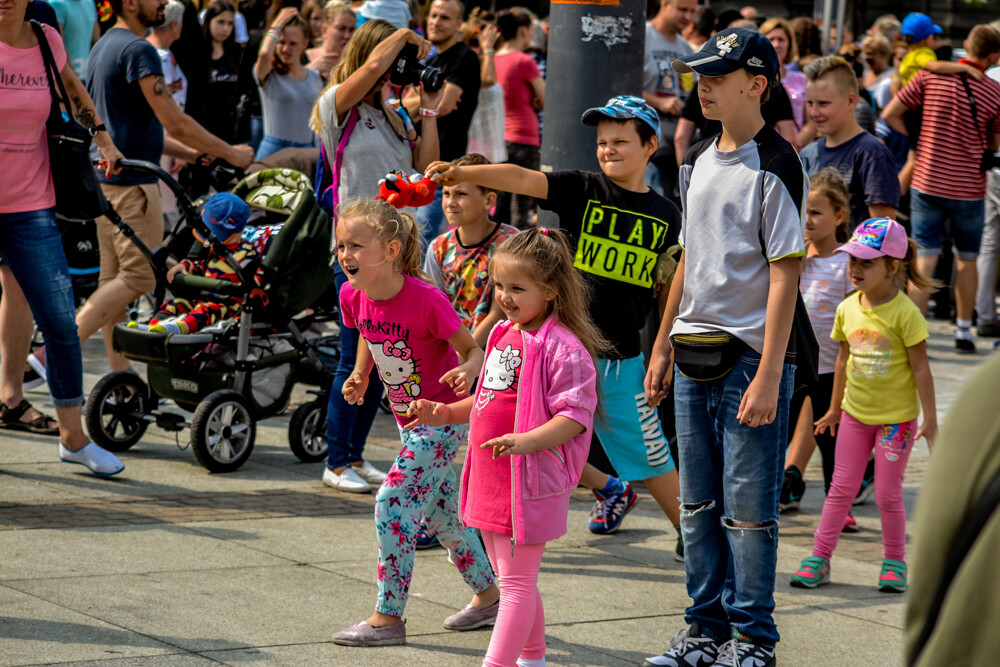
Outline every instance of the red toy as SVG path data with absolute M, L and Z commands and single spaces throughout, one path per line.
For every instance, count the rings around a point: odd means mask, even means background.
M 397 209 L 408 207 L 421 207 L 433 202 L 437 183 L 420 173 L 414 173 L 408 179 L 402 172 L 394 171 L 379 181 L 379 193 L 376 198 L 387 202 Z

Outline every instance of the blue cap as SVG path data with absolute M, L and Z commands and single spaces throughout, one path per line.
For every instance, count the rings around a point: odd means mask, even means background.
M 907 15 L 902 22 L 902 35 L 911 37 L 913 42 L 919 42 L 924 40 L 933 35 L 942 34 L 943 30 L 940 26 L 936 25 L 930 17 L 922 13 L 914 12 Z
M 775 50 L 769 39 L 758 31 L 744 28 L 723 29 L 704 44 L 700 51 L 673 60 L 672 67 L 675 71 L 682 73 L 695 72 L 709 77 L 722 76 L 743 68 L 754 75 L 763 75 L 772 88 L 780 83 L 780 64 Z
M 642 121 L 653 129 L 658 140 L 661 138 L 660 133 L 659 117 L 655 109 L 640 97 L 621 95 L 610 99 L 604 106 L 587 109 L 581 117 L 581 123 L 585 125 L 596 125 L 600 120 L 609 118 L 618 120 L 635 119 Z
M 202 220 L 219 241 L 224 242 L 237 233 L 241 232 L 246 225 L 250 215 L 250 208 L 242 199 L 231 193 L 223 192 L 211 196 L 205 204 L 202 214 Z M 204 239 L 194 230 L 194 237 L 204 243 Z

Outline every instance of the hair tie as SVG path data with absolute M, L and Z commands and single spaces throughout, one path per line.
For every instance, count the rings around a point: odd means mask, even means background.
M 547 236 L 549 235 L 549 231 L 548 228 L 544 227 L 540 227 L 542 228 L 539 228 L 540 233 Z

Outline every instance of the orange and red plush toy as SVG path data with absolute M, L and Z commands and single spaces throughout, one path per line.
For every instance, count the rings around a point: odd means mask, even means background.
M 433 202 L 437 183 L 420 173 L 414 173 L 408 179 L 402 172 L 394 171 L 379 181 L 379 192 L 376 198 L 387 202 L 397 209 L 408 207 L 421 207 Z

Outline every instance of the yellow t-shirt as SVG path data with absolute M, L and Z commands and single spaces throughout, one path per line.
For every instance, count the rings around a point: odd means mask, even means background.
M 860 300 L 861 292 L 850 295 L 838 305 L 831 338 L 849 343 L 850 353 L 847 364 L 847 383 L 842 409 L 864 424 L 873 425 L 902 423 L 916 418 L 921 410 L 915 383 L 906 348 L 915 346 L 929 337 L 927 325 L 918 307 L 901 291 L 887 303 L 871 308 L 862 306 Z
M 937 60 L 935 52 L 928 47 L 924 46 L 909 51 L 902 59 L 898 68 L 898 74 L 903 85 L 907 84 L 917 72 L 925 68 L 926 63 Z

